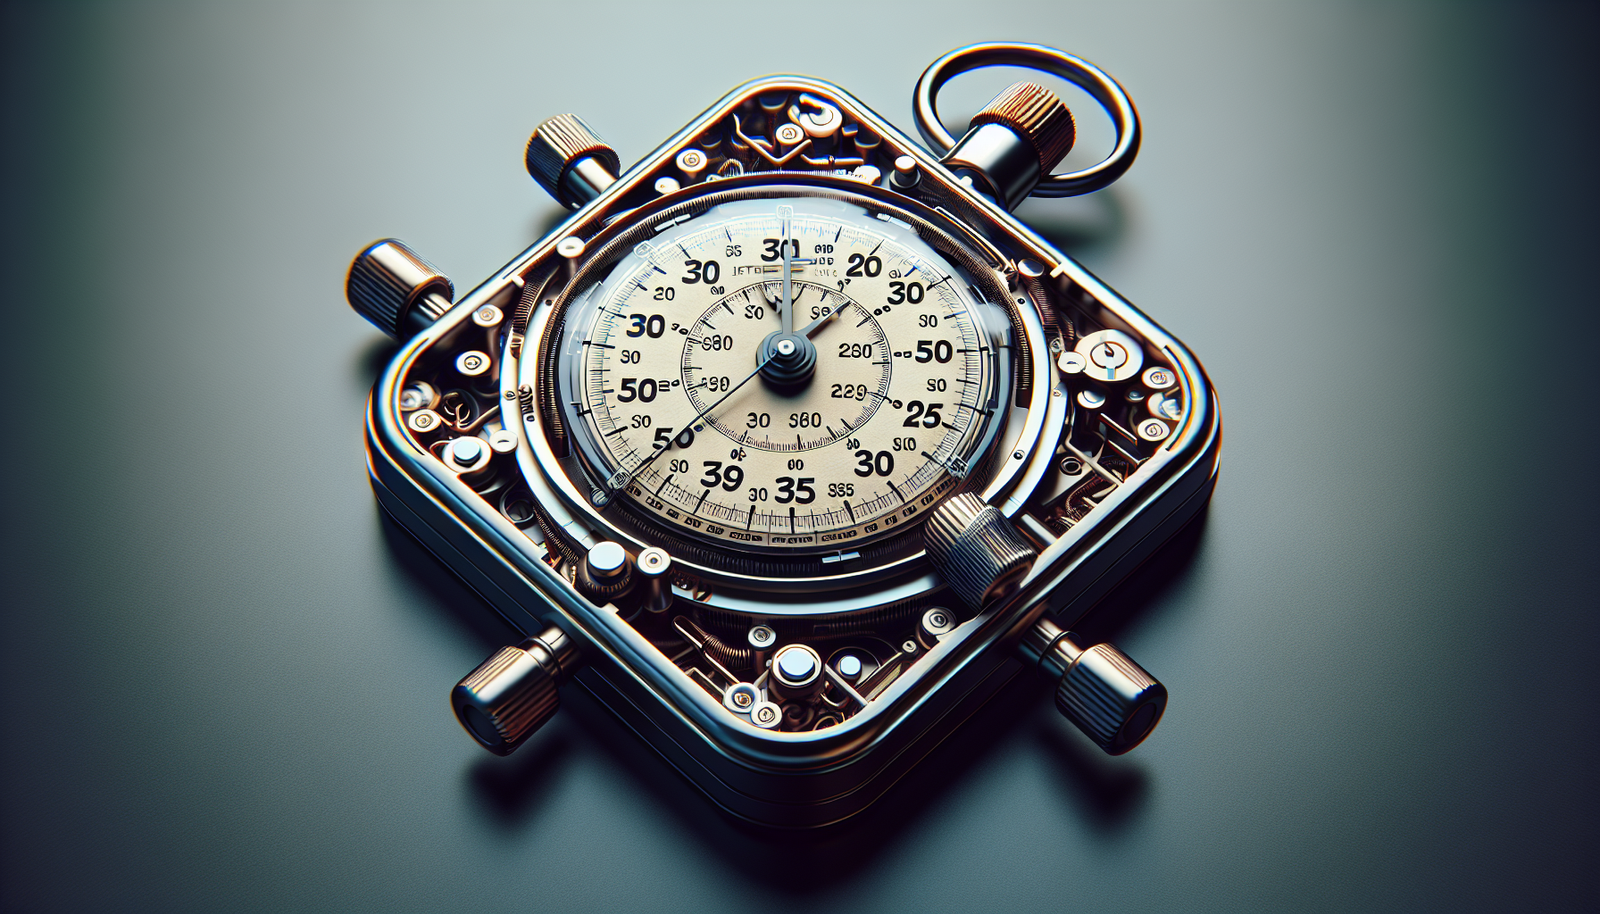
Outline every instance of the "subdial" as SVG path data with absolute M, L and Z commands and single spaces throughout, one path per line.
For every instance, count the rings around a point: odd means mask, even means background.
M 800 280 L 792 284 L 797 328 L 838 311 L 838 316 L 813 330 L 817 364 L 807 383 L 797 386 L 777 386 L 760 377 L 742 386 L 701 420 L 742 446 L 777 452 L 803 452 L 823 447 L 851 435 L 868 422 L 889 394 L 893 354 L 884 330 L 872 311 L 834 289 Z M 764 340 L 781 329 L 781 319 L 773 305 L 780 284 L 774 281 L 749 286 L 717 301 L 690 327 L 681 359 L 681 382 L 697 412 L 712 406 L 759 365 Z

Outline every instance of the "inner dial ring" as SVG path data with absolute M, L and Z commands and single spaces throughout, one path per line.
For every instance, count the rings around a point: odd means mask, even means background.
M 814 344 L 826 350 L 809 382 L 799 391 L 776 391 L 760 377 L 751 379 L 719 405 L 718 400 L 759 364 L 762 341 L 782 323 L 778 312 L 781 280 L 772 280 L 745 287 L 710 306 L 690 328 L 681 359 L 681 381 L 697 413 L 717 405 L 701 420 L 741 446 L 796 454 L 830 445 L 865 425 L 889 395 L 892 368 L 891 349 L 885 331 L 871 310 L 836 290 L 815 282 L 793 281 L 793 295 L 797 327 L 842 311 L 813 333 Z

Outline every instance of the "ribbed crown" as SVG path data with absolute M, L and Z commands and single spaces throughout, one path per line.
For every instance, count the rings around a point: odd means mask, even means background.
M 518 647 L 504 647 L 457 684 L 452 694 L 452 705 L 465 725 L 483 742 L 484 735 L 467 723 L 467 708 L 474 708 L 489 720 L 502 742 L 497 745 L 484 744 L 491 751 L 501 755 L 509 754 L 553 716 L 559 706 L 559 695 L 549 652 L 535 640 Z
M 1075 124 L 1070 111 L 1055 93 L 1040 85 L 1028 82 L 1019 82 L 1006 89 L 975 115 L 969 125 L 974 128 L 983 124 L 996 123 L 1009 127 L 1030 142 L 1039 158 L 1041 174 L 1048 174 L 1070 152 L 1075 140 Z
M 430 290 L 438 291 L 447 300 L 453 298 L 453 288 L 448 278 L 397 239 L 383 239 L 369 246 L 353 260 L 347 275 L 347 299 L 355 311 L 392 337 L 401 338 L 403 330 L 402 322 L 408 309 L 417 299 Z
M 620 172 L 620 160 L 616 152 L 602 140 L 576 115 L 562 114 L 548 119 L 539 125 L 529 139 L 525 154 L 525 164 L 531 176 L 549 193 L 558 200 L 565 200 L 560 184 L 567 168 L 584 157 L 595 157 L 614 175 Z
M 924 540 L 929 560 L 955 594 L 970 606 L 977 608 L 1008 591 L 1026 573 L 1037 553 L 999 511 L 971 493 L 963 492 L 951 497 L 933 512 L 924 530 Z
M 1057 708 L 1110 754 L 1120 754 L 1136 746 L 1154 727 L 1165 707 L 1167 695 L 1165 688 L 1130 658 L 1112 645 L 1100 644 L 1086 649 L 1061 679 L 1056 696 Z M 1152 706 L 1136 728 L 1124 729 L 1146 704 Z
M 968 529 L 989 506 L 975 495 L 969 492 L 963 492 L 951 497 L 936 509 L 929 520 L 925 537 L 930 556 L 946 559 L 962 533 Z

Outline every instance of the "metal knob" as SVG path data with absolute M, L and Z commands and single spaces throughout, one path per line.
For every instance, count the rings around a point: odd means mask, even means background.
M 612 541 L 603 541 L 590 548 L 578 569 L 575 583 L 584 594 L 601 603 L 608 602 L 628 591 L 633 586 L 632 564 L 622 546 Z
M 397 239 L 385 239 L 374 243 L 357 255 L 352 262 L 347 277 L 347 299 L 354 310 L 391 337 L 404 340 L 425 329 L 450 309 L 453 298 L 453 286 L 447 277 Z
M 591 201 L 614 182 L 621 169 L 618 154 L 575 115 L 563 114 L 548 119 L 539 125 L 528 141 L 525 156 L 525 164 L 531 176 L 562 205 L 575 209 Z
M 1084 649 L 1074 640 L 1074 636 L 1047 619 L 1040 619 L 1024 638 L 1022 647 L 1025 658 L 1037 663 L 1041 675 L 1057 681 L 1056 700 L 1057 709 L 1110 755 L 1122 755 L 1140 744 L 1156 726 L 1164 711 L 1169 696 L 1165 687 L 1114 645 L 1102 643 Z
M 1037 554 L 1000 512 L 970 492 L 954 495 L 935 510 L 925 526 L 924 535 L 928 558 L 953 592 L 968 605 L 977 608 L 1012 591 L 1027 574 Z
M 652 546 L 640 550 L 635 566 L 644 590 L 642 604 L 646 612 L 658 615 L 670 608 L 674 599 L 669 574 L 673 560 L 666 551 L 658 547 Z
M 768 686 L 774 695 L 785 700 L 808 698 L 817 694 L 825 684 L 822 659 L 815 650 L 805 644 L 788 644 L 773 655 Z
M 498 755 L 509 755 L 554 715 L 559 706 L 558 687 L 570 677 L 579 660 L 575 642 L 558 627 L 552 626 L 518 646 L 502 648 L 455 686 L 450 697 L 452 708 L 464 728 L 485 748 Z
M 1014 209 L 1069 152 L 1075 140 L 1075 125 L 1070 111 L 1055 93 L 1035 83 L 1019 82 L 1002 92 L 971 119 L 969 130 L 942 159 L 945 164 L 962 177 L 970 177 L 978 190 L 994 198 L 1008 209 Z

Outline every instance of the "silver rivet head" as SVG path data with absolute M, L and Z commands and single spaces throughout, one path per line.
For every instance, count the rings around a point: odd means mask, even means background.
M 455 463 L 464 466 L 470 466 L 478 461 L 482 455 L 484 442 L 476 437 L 464 437 L 453 440 L 450 446 L 450 456 Z
M 457 371 L 466 376 L 474 377 L 484 374 L 489 368 L 491 363 L 487 354 L 479 351 L 467 351 L 458 356 L 455 363 Z
M 590 567 L 597 576 L 610 576 L 619 573 L 626 563 L 627 559 L 626 552 L 620 544 L 606 540 L 590 548 L 587 558 Z
M 781 675 L 788 680 L 798 682 L 809 678 L 815 670 L 814 661 L 808 652 L 797 649 L 789 649 L 780 653 L 777 659 L 777 667 Z

